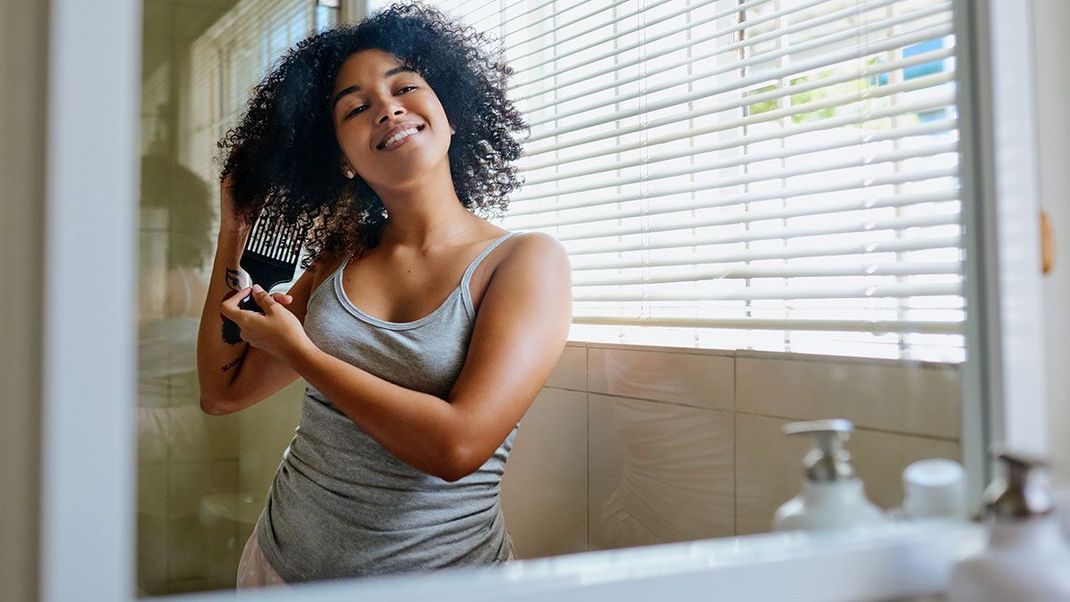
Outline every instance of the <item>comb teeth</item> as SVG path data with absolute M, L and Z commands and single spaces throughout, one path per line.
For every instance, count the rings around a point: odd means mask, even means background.
M 288 263 L 296 263 L 300 250 L 300 232 L 297 226 L 286 227 L 281 220 L 268 221 L 262 215 L 254 225 L 246 244 L 246 251 L 256 253 L 265 257 Z

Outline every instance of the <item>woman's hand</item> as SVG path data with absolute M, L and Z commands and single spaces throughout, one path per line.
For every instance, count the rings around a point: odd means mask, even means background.
M 237 323 L 241 330 L 241 337 L 251 345 L 261 349 L 280 359 L 289 362 L 294 354 L 313 344 L 307 336 L 299 319 L 285 307 L 293 301 L 292 296 L 281 293 L 269 294 L 258 285 L 236 292 L 220 304 L 220 311 L 224 316 Z M 258 306 L 263 309 L 264 313 L 240 309 L 237 305 L 251 292 Z

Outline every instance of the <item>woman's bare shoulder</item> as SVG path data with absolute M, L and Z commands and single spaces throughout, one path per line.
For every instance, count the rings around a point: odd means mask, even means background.
M 510 246 L 505 250 L 494 267 L 494 272 L 509 271 L 527 272 L 533 274 L 566 273 L 570 271 L 570 264 L 567 251 L 560 241 L 548 234 L 539 232 L 516 233 L 508 242 Z
M 567 258 L 567 252 L 563 244 L 551 235 L 540 232 L 523 232 L 512 236 L 511 247 L 502 259 L 503 262 L 511 261 L 520 263 L 538 261 L 542 259 L 558 259 Z
M 310 265 L 308 271 L 313 273 L 312 280 L 312 289 L 314 290 L 321 282 L 332 274 L 341 264 L 347 254 L 342 251 L 332 250 L 324 250 L 313 261 Z

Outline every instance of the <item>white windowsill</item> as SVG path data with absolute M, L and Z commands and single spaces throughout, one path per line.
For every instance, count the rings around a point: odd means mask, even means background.
M 852 363 L 872 365 L 927 367 L 962 366 L 962 363 L 923 360 L 867 357 L 844 355 L 833 355 L 801 352 L 760 350 L 756 349 L 735 349 L 642 344 L 634 343 L 615 343 L 569 339 L 566 343 L 566 347 L 661 352 L 665 353 L 710 356 L 800 360 L 833 363 Z
M 531 601 L 552 599 L 557 602 L 599 599 L 651 601 L 671 593 L 672 600 L 709 600 L 714 593 L 717 599 L 818 601 L 887 599 L 938 594 L 946 590 L 955 560 L 979 550 L 986 540 L 982 527 L 964 522 L 920 521 L 882 525 L 864 530 L 822 533 L 790 532 L 715 539 L 520 561 L 500 567 L 441 571 L 415 579 L 410 576 L 379 577 L 360 580 L 297 584 L 289 588 L 254 590 L 260 602 L 307 599 L 322 602 L 361 600 L 366 602 L 434 599 L 440 602 L 496 600 Z M 234 591 L 171 597 L 176 602 L 213 602 L 233 599 Z

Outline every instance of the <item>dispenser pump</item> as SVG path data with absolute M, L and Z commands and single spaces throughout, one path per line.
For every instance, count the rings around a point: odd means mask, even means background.
M 976 554 L 957 563 L 952 571 L 948 596 L 948 602 L 1045 602 L 1070 599 L 1070 544 L 1057 518 L 1042 473 L 1048 462 L 1030 455 L 997 448 L 991 451 L 997 463 L 997 475 L 985 492 L 988 538 L 987 546 Z
M 773 526 L 777 530 L 806 529 L 822 530 L 862 526 L 882 521 L 882 512 L 865 497 L 863 483 L 858 479 L 850 460 L 850 455 L 843 445 L 853 428 L 851 421 L 841 419 L 832 419 L 789 423 L 783 426 L 784 434 L 791 436 L 809 436 L 814 438 L 815 445 L 803 459 L 804 476 L 801 490 L 797 496 L 781 505 L 774 516 Z
M 1016 519 L 1047 515 L 1052 511 L 1052 503 L 1044 484 L 1039 482 L 1037 471 L 1047 468 L 1047 462 L 1042 459 L 1025 454 L 999 449 L 992 450 L 1002 472 L 986 489 L 984 499 L 988 513 L 998 519 Z
M 815 446 L 805 456 L 803 461 L 805 478 L 812 483 L 825 483 L 853 479 L 857 476 L 850 460 L 850 454 L 842 445 L 849 437 L 854 425 L 850 421 L 843 419 L 829 419 L 789 423 L 784 425 L 783 430 L 787 436 L 806 435 L 815 437 Z

